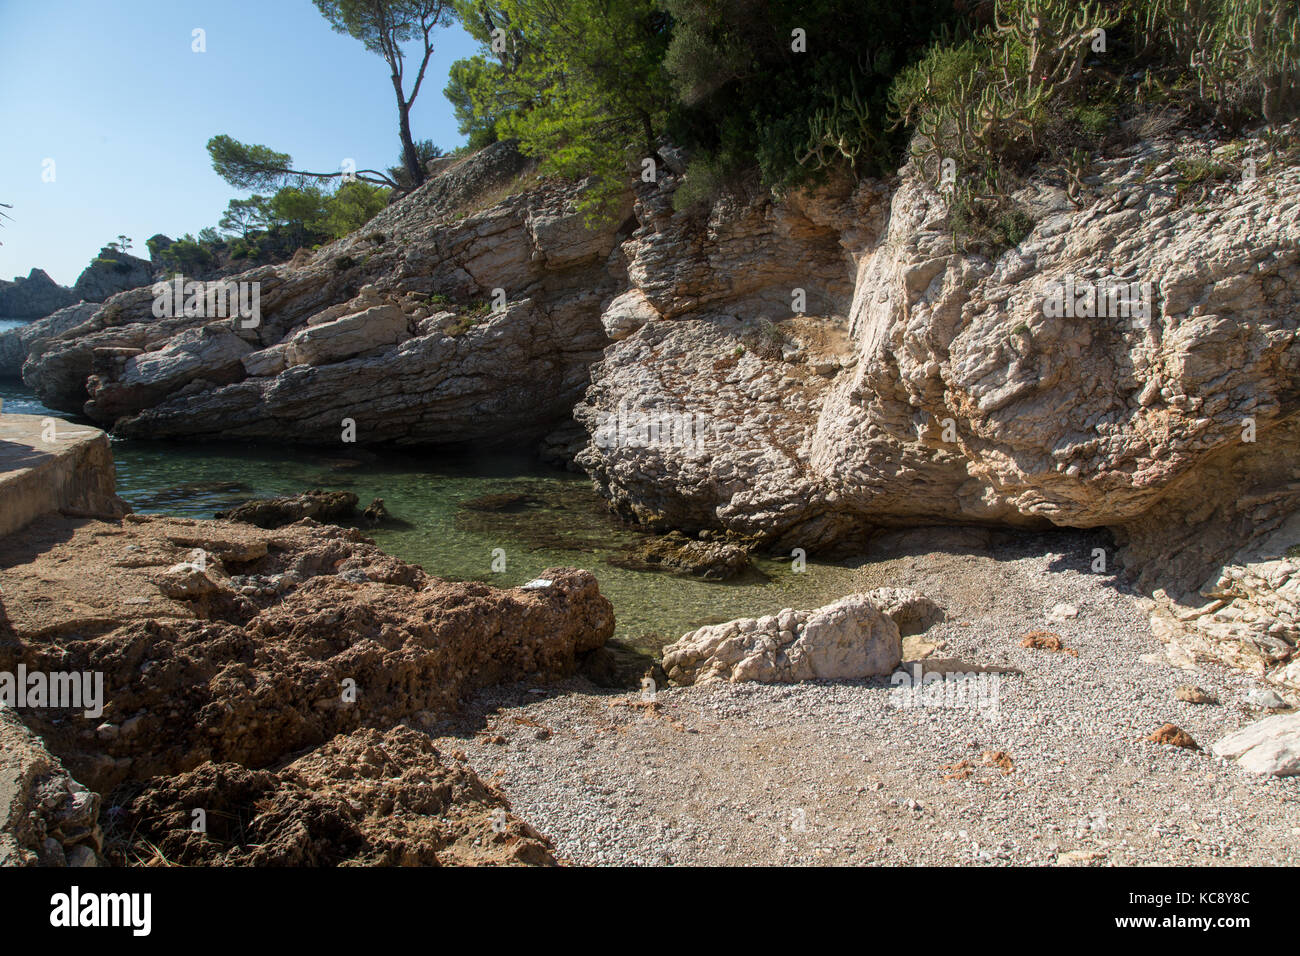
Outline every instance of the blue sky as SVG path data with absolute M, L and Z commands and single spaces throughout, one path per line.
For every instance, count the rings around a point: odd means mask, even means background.
M 123 232 L 134 240 L 133 252 L 146 256 L 145 239 L 159 232 L 175 237 L 217 223 L 229 199 L 242 194 L 214 174 L 204 144 L 218 132 L 292 154 L 296 166 L 315 171 L 334 171 L 346 157 L 355 159 L 359 168 L 384 168 L 398 161 L 397 111 L 386 64 L 351 38 L 334 32 L 308 0 L 0 0 L 0 128 L 6 131 L 0 157 L 0 201 L 14 204 L 0 233 L 0 279 L 27 274 L 32 267 L 44 268 L 56 281 L 69 286 L 103 244 Z M 412 113 L 412 135 L 450 149 L 464 143 L 442 91 L 451 62 L 474 53 L 476 43 L 457 25 L 435 34 L 435 53 Z M 206 30 L 206 53 L 191 52 L 193 29 Z M 45 160 L 54 160 L 54 182 L 42 181 Z M 415 68 L 408 54 L 408 90 Z

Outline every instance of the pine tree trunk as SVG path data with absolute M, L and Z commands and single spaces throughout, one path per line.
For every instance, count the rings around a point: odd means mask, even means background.
M 403 153 L 403 162 L 411 188 L 421 185 L 425 179 L 425 172 L 420 163 L 410 130 L 409 115 L 410 104 L 406 101 L 402 91 L 399 79 L 394 75 L 392 79 L 399 109 L 399 132 Z

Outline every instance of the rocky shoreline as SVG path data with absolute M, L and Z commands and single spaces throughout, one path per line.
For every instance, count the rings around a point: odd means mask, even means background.
M 557 568 L 520 589 L 442 582 L 378 550 L 359 532 L 303 520 L 270 531 L 237 521 L 200 521 L 129 515 L 116 520 L 48 514 L 0 540 L 0 674 L 96 675 L 101 697 L 58 707 L 31 699 L 0 727 L 6 843 L 0 849 L 5 863 L 376 864 L 554 862 L 546 840 L 508 814 L 509 804 L 458 758 L 438 752 L 419 730 L 481 686 L 528 677 L 542 682 L 571 674 L 605 643 L 613 628 L 613 611 L 589 572 Z M 195 809 L 212 819 L 209 838 L 191 828 Z
M 660 179 L 627 192 L 618 215 L 592 229 L 576 203 L 586 185 L 543 180 L 509 142 L 454 163 L 345 240 L 230 278 L 259 286 L 260 315 L 157 314 L 153 291 L 137 287 L 0 335 L 0 375 L 21 375 L 43 401 L 129 437 L 488 449 L 523 446 L 587 472 L 616 515 L 648 534 L 626 565 L 723 581 L 751 573 L 750 553 L 872 555 L 852 593 L 826 606 L 707 625 L 678 637 L 639 695 L 607 692 L 614 611 L 590 571 L 552 567 L 521 589 L 442 581 L 375 548 L 361 531 L 321 523 L 356 511 L 356 496 L 322 493 L 254 504 L 213 522 L 121 515 L 102 460 L 81 462 L 92 492 L 25 507 L 0 542 L 0 672 L 97 671 L 113 690 L 95 722 L 37 711 L 3 723 L 9 859 L 29 862 L 334 863 L 575 862 L 1294 862 L 1300 832 L 1285 821 L 1300 773 L 1300 391 L 1300 171 L 1264 158 L 1278 144 L 1300 150 L 1297 125 L 1228 144 L 1203 131 L 1159 134 L 1092 163 L 1079 189 L 1041 172 L 1018 198 L 1035 212 L 1028 235 L 993 258 L 955 250 L 949 204 L 911 164 L 889 180 L 832 181 L 785 197 L 674 210 L 682 167 L 670 149 Z M 1046 302 L 1062 288 L 1122 280 L 1147 284 L 1148 313 L 1053 315 Z M 990 693 L 1004 723 L 974 705 L 894 704 L 897 676 Z M 1261 178 L 1216 180 L 1189 199 L 1184 157 L 1220 158 L 1258 156 Z M 205 842 L 184 824 L 194 809 L 234 821 Z M 777 791 L 780 779 L 802 780 L 803 796 Z
M 699 544 L 708 533 L 789 554 L 854 554 L 879 529 L 921 524 L 1108 528 L 1117 543 L 1100 562 L 1125 567 L 1160 604 L 1157 623 L 1195 655 L 1218 657 L 1300 690 L 1297 507 L 1296 309 L 1300 309 L 1300 175 L 1293 164 L 1264 161 L 1281 144 L 1300 149 L 1296 124 L 1227 144 L 1202 130 L 1160 134 L 1093 161 L 1083 189 L 1067 189 L 1048 171 L 1029 179 L 1019 200 L 1034 212 L 1029 235 L 994 258 L 954 250 L 948 205 L 911 163 L 890 180 L 837 180 L 786 197 L 674 212 L 681 163 L 625 195 L 622 212 L 593 229 L 575 204 L 584 185 L 535 179 L 530 163 L 505 142 L 456 163 L 381 213 L 362 231 L 290 262 L 230 277 L 261 286 L 258 322 L 202 315 L 155 318 L 149 288 L 115 294 L 99 310 L 57 313 L 31 329 L 0 335 L 0 355 L 50 406 L 84 414 L 123 437 L 251 439 L 324 445 L 532 448 L 587 472 L 618 515 L 652 532 L 678 531 Z M 1067 282 L 1082 288 L 1120 280 L 1145 283 L 1145 314 L 1048 318 L 1045 301 Z M 1256 157 L 1268 173 L 1245 182 L 1223 177 L 1188 191 L 1186 163 L 1222 164 L 1225 157 Z
M 899 532 L 877 538 L 855 594 L 827 607 L 702 628 L 671 645 L 639 690 L 611 690 L 604 644 L 614 629 L 614 611 L 589 571 L 555 568 L 519 589 L 439 581 L 375 548 L 361 532 L 282 512 L 312 495 L 275 502 L 273 528 L 243 520 L 43 515 L 0 541 L 0 674 L 99 674 L 105 692 L 99 701 L 0 713 L 0 790 L 5 818 L 0 860 L 19 865 L 312 865 L 789 862 L 994 863 L 1295 862 L 1300 837 L 1286 810 L 1300 794 L 1297 701 L 1240 672 L 1188 658 L 1149 627 L 1152 602 L 1089 566 L 1099 535 L 942 529 Z M 947 688 L 955 674 L 972 698 L 925 697 L 923 675 Z M 773 780 L 789 773 L 800 785 L 773 789 Z

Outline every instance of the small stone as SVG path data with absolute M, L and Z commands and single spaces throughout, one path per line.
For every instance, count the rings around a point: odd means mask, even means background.
M 1078 617 L 1080 612 L 1078 607 L 1074 605 L 1066 603 L 1058 603 L 1051 610 L 1047 616 L 1050 621 L 1058 623 L 1073 619 Z
M 91 868 L 98 867 L 98 859 L 92 848 L 82 845 L 74 847 L 67 852 L 67 866 L 77 868 Z
M 1199 746 L 1191 736 L 1185 731 L 1171 723 L 1166 723 L 1144 739 L 1163 745 L 1188 749 L 1199 750 Z
M 1247 696 L 1247 702 L 1256 707 L 1267 710 L 1282 709 L 1288 707 L 1288 702 L 1276 692 L 1270 689 L 1257 689 L 1250 692 Z
M 1181 685 L 1176 690 L 1175 695 L 1178 700 L 1195 704 L 1218 704 L 1217 700 L 1212 694 L 1196 685 Z

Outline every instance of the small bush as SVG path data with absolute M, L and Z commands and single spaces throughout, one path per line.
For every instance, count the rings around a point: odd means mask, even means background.
M 1001 193 L 979 194 L 968 188 L 957 188 L 951 197 L 949 205 L 949 222 L 955 251 L 984 255 L 994 259 L 1005 250 L 1019 245 L 1033 230 L 1034 220 L 1028 211 Z
M 1204 199 L 1216 184 L 1227 181 L 1234 176 L 1234 169 L 1208 157 L 1178 158 L 1174 165 L 1180 176 L 1175 186 L 1176 200 L 1181 203 L 1191 198 L 1198 200 Z

